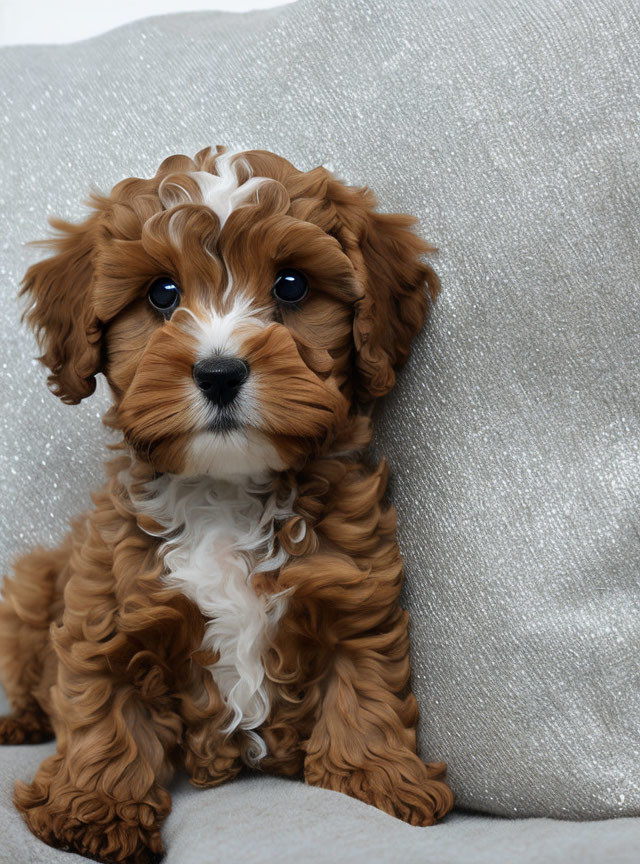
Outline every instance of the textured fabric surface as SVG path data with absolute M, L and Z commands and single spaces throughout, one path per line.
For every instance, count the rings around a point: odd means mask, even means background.
M 15 287 L 35 253 L 21 244 L 43 235 L 46 213 L 78 218 L 90 183 L 104 190 L 126 175 L 149 176 L 168 153 L 192 153 L 208 143 L 272 149 L 306 170 L 324 162 L 349 182 L 373 186 L 384 210 L 415 212 L 424 235 L 441 247 L 437 267 L 445 288 L 398 388 L 379 413 L 377 448 L 390 458 L 408 576 L 406 598 L 413 615 L 414 683 L 422 709 L 420 740 L 424 758 L 446 758 L 458 804 L 500 814 L 583 818 L 640 814 L 639 584 L 638 339 L 640 312 L 637 218 L 639 199 L 640 11 L 636 0 L 487 0 L 301 1 L 291 6 L 241 17 L 201 13 L 145 21 L 75 46 L 5 49 L 0 53 L 2 306 L 1 526 L 3 563 L 32 544 L 59 539 L 67 518 L 87 504 L 89 490 L 102 480 L 104 393 L 73 409 L 59 404 L 45 389 L 32 340 L 19 326 Z M 237 796 L 261 797 L 248 783 Z
M 605 864 L 637 864 L 637 849 L 640 845 L 640 818 L 576 823 L 546 819 L 510 819 L 455 813 L 440 825 L 424 829 L 409 826 L 375 809 L 341 794 L 309 787 L 297 782 L 263 776 L 242 778 L 213 790 L 199 791 L 183 780 L 174 784 L 173 810 L 162 832 L 167 854 L 163 864 L 211 864 L 216 861 L 238 861 L 247 864 L 336 864 L 368 864 L 374 860 L 377 864 L 426 864 L 431 861 L 440 864 L 569 864 Z M 52 744 L 27 747 L 7 747 L 0 755 L 0 864 L 80 864 L 88 859 L 46 847 L 31 834 L 10 804 L 15 779 L 31 777 L 40 761 L 54 751 Z M 0 711 L 4 704 L 0 693 Z

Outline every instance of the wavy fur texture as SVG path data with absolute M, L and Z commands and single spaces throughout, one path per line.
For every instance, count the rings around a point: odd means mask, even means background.
M 107 465 L 107 483 L 58 549 L 38 549 L 19 560 L 4 581 L 0 617 L 0 675 L 12 705 L 12 716 L 0 718 L 0 743 L 19 744 L 57 737 L 57 752 L 43 762 L 32 782 L 16 785 L 15 802 L 31 830 L 46 842 L 106 862 L 151 862 L 162 856 L 161 825 L 170 809 L 169 783 L 176 768 L 184 768 L 196 786 L 216 786 L 248 768 L 303 778 L 309 783 L 349 794 L 415 825 L 430 825 L 453 806 L 443 763 L 424 763 L 416 753 L 417 706 L 410 690 L 408 621 L 398 602 L 403 575 L 393 508 L 385 502 L 387 466 L 367 464 L 371 403 L 390 390 L 439 283 L 421 255 L 431 249 L 410 230 L 410 216 L 377 213 L 371 191 L 345 186 L 323 168 L 301 173 L 284 159 L 261 150 L 236 154 L 207 148 L 194 157 L 170 156 L 151 179 L 128 178 L 106 195 L 92 197 L 93 212 L 82 226 L 54 220 L 53 255 L 28 269 L 22 288 L 29 301 L 26 317 L 39 338 L 52 392 L 71 404 L 91 394 L 98 372 L 106 376 L 114 401 L 104 421 L 122 434 L 116 457 Z M 241 358 L 250 372 L 230 406 L 206 399 L 193 377 L 197 361 L 219 356 Z M 279 303 L 270 289 L 281 268 L 299 269 L 309 281 L 309 295 L 298 304 Z M 180 305 L 171 313 L 161 313 L 147 301 L 148 286 L 162 276 L 180 286 Z

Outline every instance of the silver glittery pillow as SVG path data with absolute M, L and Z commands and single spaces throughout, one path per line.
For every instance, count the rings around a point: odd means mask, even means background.
M 241 17 L 205 13 L 150 19 L 73 46 L 4 49 L 0 52 L 2 305 L 1 565 L 34 543 L 58 540 L 68 517 L 88 504 L 88 491 L 100 482 L 105 436 L 98 418 L 107 400 L 100 393 L 76 408 L 65 407 L 47 392 L 31 338 L 20 328 L 15 286 L 34 255 L 22 243 L 43 235 L 47 213 L 78 218 L 90 184 L 106 189 L 126 175 L 147 175 L 170 152 L 192 153 L 209 143 L 272 149 L 304 169 L 326 163 L 349 182 L 372 185 L 386 210 L 415 212 L 424 232 L 441 250 L 437 265 L 445 289 L 399 386 L 378 415 L 378 448 L 391 459 L 407 572 L 406 601 L 412 612 L 415 690 L 422 704 L 421 743 L 424 758 L 446 758 L 459 804 L 496 813 L 587 818 L 640 813 L 640 619 L 638 501 L 640 487 L 638 339 L 640 331 L 638 216 L 640 192 L 640 19 L 636 0 L 491 0 L 414 0 L 302 0 L 291 6 Z

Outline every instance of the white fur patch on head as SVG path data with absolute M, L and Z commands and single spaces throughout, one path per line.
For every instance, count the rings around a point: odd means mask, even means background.
M 191 172 L 190 175 L 197 183 L 202 196 L 202 202 L 216 213 L 219 220 L 221 230 L 232 211 L 250 200 L 262 183 L 267 182 L 269 178 L 259 177 L 251 177 L 243 183 L 239 182 L 237 170 L 240 165 L 251 175 L 251 170 L 249 163 L 236 152 L 227 152 L 218 157 L 215 162 L 216 175 L 205 171 Z
M 266 182 L 270 182 L 269 178 L 252 176 L 252 169 L 248 161 L 242 157 L 242 151 L 232 151 L 221 154 L 214 162 L 215 174 L 205 171 L 197 171 L 185 172 L 198 189 L 184 188 L 190 184 L 181 185 L 174 174 L 167 175 L 160 183 L 158 194 L 165 209 L 170 209 L 182 204 L 203 204 L 211 209 L 218 217 L 220 232 L 230 214 L 239 207 L 250 202 L 255 197 L 257 201 L 259 187 Z M 171 217 L 169 223 L 169 237 L 172 244 L 176 249 L 181 249 L 186 215 L 183 211 L 177 210 Z M 238 172 L 241 167 L 246 178 L 241 183 Z
M 252 584 L 253 574 L 280 569 L 288 558 L 285 551 L 275 547 L 276 522 L 291 517 L 294 494 L 284 503 L 267 487 L 250 487 L 202 477 L 186 479 L 163 474 L 147 484 L 144 495 L 136 494 L 132 499 L 137 512 L 146 514 L 163 527 L 159 535 L 168 537 L 159 549 L 166 568 L 165 583 L 179 589 L 197 604 L 207 621 L 202 649 L 219 654 L 217 662 L 208 667 L 229 710 L 229 719 L 223 731 L 228 734 L 238 729 L 245 730 L 253 744 L 250 758 L 257 761 L 266 755 L 267 749 L 263 739 L 254 731 L 266 721 L 271 705 L 270 684 L 265 675 L 263 657 L 277 630 L 277 624 L 287 608 L 287 594 L 256 594 Z

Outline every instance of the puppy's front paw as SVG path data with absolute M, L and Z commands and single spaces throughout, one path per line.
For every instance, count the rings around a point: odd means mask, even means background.
M 59 804 L 52 800 L 31 806 L 28 802 L 28 787 L 18 784 L 16 791 L 16 802 L 30 830 L 46 844 L 66 851 L 75 852 L 88 858 L 108 864 L 158 864 L 164 855 L 157 813 L 150 805 L 133 802 L 107 803 L 91 793 L 78 793 L 73 797 L 67 810 L 61 812 Z
M 412 825 L 419 826 L 430 826 L 445 815 L 453 805 L 453 794 L 444 780 L 445 765 L 437 763 L 425 764 L 412 752 L 393 757 L 375 758 L 364 768 L 336 771 L 319 768 L 320 766 L 306 766 L 305 777 L 308 783 L 341 792 L 371 805 Z

